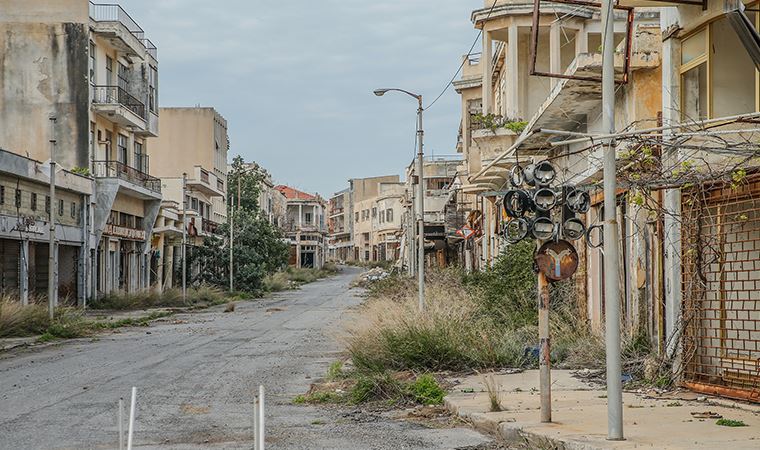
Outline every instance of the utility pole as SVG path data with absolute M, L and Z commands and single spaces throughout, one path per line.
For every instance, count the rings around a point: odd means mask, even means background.
M 229 225 L 230 229 L 229 236 L 229 289 L 231 294 L 234 290 L 233 281 L 233 270 L 234 266 L 233 261 L 233 225 L 234 203 L 234 198 L 230 203 L 230 210 Z
M 540 345 L 539 349 L 540 387 L 540 419 L 542 423 L 548 423 L 552 421 L 551 398 L 551 364 L 550 360 L 551 356 L 550 336 L 549 313 L 550 296 L 549 293 L 549 282 L 543 271 L 538 270 L 538 326 Z M 543 242 L 539 242 L 539 249 L 542 243 Z
M 182 214 L 183 218 L 182 223 L 182 249 L 181 253 L 182 261 L 182 293 L 183 301 L 187 301 L 186 286 L 186 245 L 187 225 L 186 214 L 187 205 L 186 190 L 187 174 L 183 172 L 182 185 Z
M 56 238 L 55 211 L 56 207 L 55 192 L 55 174 L 56 170 L 55 155 L 55 149 L 56 145 L 55 132 L 56 118 L 51 116 L 50 121 L 51 126 L 50 149 L 50 189 L 49 194 L 50 198 L 49 221 L 49 244 L 48 289 L 48 308 L 49 318 L 53 320 L 55 309 L 57 302 L 56 275 L 56 247 L 55 242 Z
M 604 140 L 603 184 L 604 192 L 604 257 L 605 331 L 607 397 L 608 409 L 608 440 L 623 440 L 622 394 L 620 342 L 620 290 L 619 281 L 618 230 L 616 204 L 616 145 L 613 137 Z M 602 5 L 602 98 L 603 132 L 612 136 L 615 132 L 615 83 L 614 60 L 614 15 L 613 0 L 603 0 Z
M 418 145 L 417 160 L 418 190 L 417 188 L 418 203 L 417 213 L 418 233 L 418 262 L 417 266 L 418 274 L 418 301 L 419 311 L 424 311 L 425 307 L 424 292 L 424 271 L 425 267 L 424 254 L 424 195 L 425 189 L 424 184 L 423 143 L 423 104 L 422 95 L 417 96 L 418 101 L 417 120 L 417 139 Z
M 417 230 L 417 238 L 416 243 L 418 255 L 417 267 L 416 267 L 418 278 L 418 301 L 419 311 L 424 311 L 425 302 L 424 297 L 424 196 L 425 193 L 423 170 L 424 166 L 423 161 L 423 111 L 423 96 L 405 90 L 396 88 L 383 88 L 374 90 L 375 96 L 382 96 L 389 91 L 395 91 L 404 93 L 418 100 L 417 118 L 417 144 L 416 167 L 417 179 L 418 183 L 417 190 L 416 214 Z

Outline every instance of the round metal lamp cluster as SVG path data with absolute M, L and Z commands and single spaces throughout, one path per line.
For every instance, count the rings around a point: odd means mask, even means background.
M 587 231 L 583 222 L 577 215 L 587 213 L 591 205 L 591 199 L 589 193 L 572 186 L 551 186 L 557 175 L 555 167 L 547 160 L 522 167 L 517 165 L 512 168 L 509 177 L 511 188 L 504 194 L 502 202 L 505 213 L 509 218 L 502 228 L 502 234 L 509 243 L 515 243 L 530 237 L 541 240 L 563 240 L 574 241 L 586 236 Z

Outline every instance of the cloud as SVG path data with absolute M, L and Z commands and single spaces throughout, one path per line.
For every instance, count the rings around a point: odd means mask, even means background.
M 482 7 L 481 0 L 217 0 L 121 0 L 121 4 L 159 47 L 160 103 L 165 106 L 202 104 L 215 107 L 228 119 L 233 155 L 238 153 L 267 167 L 278 181 L 326 195 L 345 187 L 347 178 L 402 172 L 412 158 L 415 106 L 412 99 L 390 95 L 379 99 L 370 92 L 378 86 L 397 86 L 422 93 L 430 102 L 448 81 L 477 34 L 469 20 L 471 10 Z M 451 89 L 426 115 L 426 148 L 439 154 L 454 152 L 460 107 L 457 95 Z

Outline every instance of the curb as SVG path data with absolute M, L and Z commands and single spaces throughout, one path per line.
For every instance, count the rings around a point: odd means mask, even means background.
M 534 449 L 571 450 L 605 450 L 605 447 L 600 447 L 577 441 L 555 439 L 544 435 L 525 430 L 521 425 L 508 421 L 494 421 L 484 413 L 470 412 L 460 412 L 458 407 L 447 395 L 444 399 L 444 406 L 448 412 L 470 422 L 476 430 L 502 439 L 506 444 L 522 445 Z

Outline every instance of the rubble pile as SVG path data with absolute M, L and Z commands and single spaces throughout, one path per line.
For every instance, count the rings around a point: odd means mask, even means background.
M 353 285 L 360 287 L 366 287 L 375 282 L 386 278 L 390 275 L 388 271 L 380 267 L 376 267 L 366 271 L 359 275 L 354 281 Z

